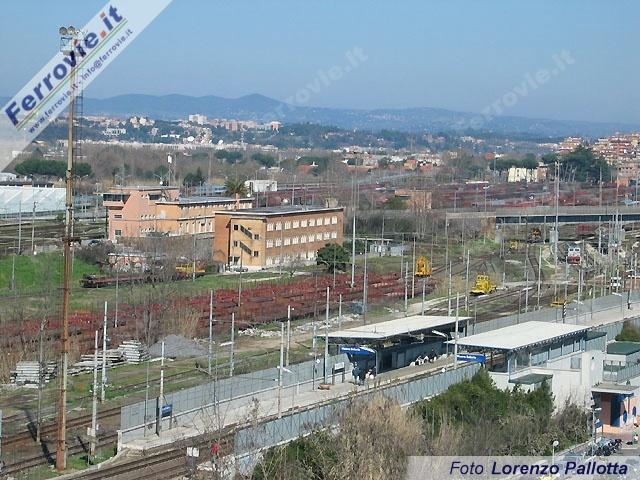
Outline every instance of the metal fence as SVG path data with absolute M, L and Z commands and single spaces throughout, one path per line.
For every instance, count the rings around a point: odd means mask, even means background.
M 274 367 L 250 373 L 235 376 L 166 394 L 164 400 L 164 405 L 170 405 L 172 417 L 177 417 L 184 413 L 210 405 L 215 401 L 222 402 L 235 398 L 246 396 L 277 387 L 278 375 L 278 368 Z M 127 430 L 152 422 L 156 419 L 157 398 L 147 400 L 124 406 L 121 410 L 121 430 Z M 288 371 L 283 376 L 283 386 L 289 386 L 310 381 L 314 378 L 319 379 L 323 377 L 324 364 L 310 361 L 287 366 Z M 344 354 L 329 357 L 328 362 L 329 372 L 336 363 L 344 362 L 348 369 L 349 362 L 348 357 Z M 128 432 L 127 439 L 135 437 L 134 433 Z
M 567 305 L 565 323 L 576 324 L 584 324 L 586 320 L 590 319 L 592 313 L 618 308 L 622 311 L 627 312 L 627 301 L 634 303 L 640 302 L 640 292 L 631 292 L 630 297 L 625 291 L 620 295 L 609 295 L 593 299 L 589 298 L 584 300 L 580 303 L 574 302 Z M 562 322 L 562 307 L 552 308 L 547 307 L 539 310 L 496 318 L 476 324 L 470 324 L 468 331 L 469 335 L 481 333 L 529 321 Z M 595 328 L 596 331 L 603 331 L 608 334 L 608 339 L 613 339 L 622 329 L 622 322 L 617 322 L 608 325 Z
M 261 449 L 267 448 L 287 442 L 316 430 L 337 424 L 342 413 L 349 403 L 355 401 L 369 401 L 374 395 L 382 395 L 403 405 L 407 405 L 444 392 L 451 386 L 470 378 L 481 368 L 480 364 L 475 363 L 465 365 L 426 377 L 368 391 L 357 396 L 336 401 L 300 412 L 287 415 L 256 426 L 252 426 L 238 431 L 235 436 L 234 443 L 234 454 L 242 464 L 243 460 L 248 463 L 252 463 L 251 453 Z
M 636 363 L 637 364 L 629 364 L 623 367 L 618 368 L 614 365 L 605 366 L 604 375 L 603 374 L 605 380 L 617 383 L 624 382 L 633 378 L 640 376 L 640 364 Z

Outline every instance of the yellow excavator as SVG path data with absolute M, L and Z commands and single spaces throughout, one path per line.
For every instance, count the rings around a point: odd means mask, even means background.
M 432 268 L 427 257 L 423 256 L 419 256 L 416 261 L 415 276 L 421 278 L 430 277 L 432 274 Z
M 483 295 L 492 293 L 497 290 L 497 285 L 491 281 L 488 275 L 484 274 L 478 274 L 474 285 L 470 291 L 470 294 L 475 295 Z

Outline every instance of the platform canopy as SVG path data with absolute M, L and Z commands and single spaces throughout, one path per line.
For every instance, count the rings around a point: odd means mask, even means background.
M 355 343 L 378 342 L 400 337 L 405 336 L 413 336 L 421 334 L 427 334 L 445 326 L 453 326 L 457 318 L 450 316 L 438 316 L 416 315 L 374 324 L 365 325 L 329 333 L 329 338 L 334 340 L 339 339 L 346 342 Z M 463 326 L 468 321 L 470 317 L 458 317 L 459 327 Z
M 462 338 L 458 340 L 458 345 L 464 347 L 479 349 L 497 350 L 506 351 L 517 350 L 536 345 L 551 343 L 562 338 L 576 335 L 589 329 L 589 327 L 568 324 L 537 321 L 531 321 L 523 323 L 493 330 L 483 333 Z

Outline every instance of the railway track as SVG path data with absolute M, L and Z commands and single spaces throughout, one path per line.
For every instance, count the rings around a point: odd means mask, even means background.
M 21 226 L 17 223 L 0 223 L 0 253 L 5 254 L 17 252 L 17 245 L 18 237 L 22 236 L 22 250 L 31 249 L 31 236 L 32 224 L 30 219 L 24 218 Z M 64 230 L 63 222 L 55 220 L 36 220 L 34 230 L 34 244 L 41 247 L 43 243 L 50 244 L 60 243 Z M 80 240 L 99 239 L 105 237 L 105 225 L 104 221 L 99 220 L 95 222 L 78 221 L 74 223 L 74 236 Z
M 6 464 L 3 474 L 10 475 L 22 472 L 29 469 L 43 465 L 53 465 L 55 461 L 55 457 L 56 451 L 55 446 L 55 442 L 42 442 L 42 447 L 43 453 L 23 458 L 16 462 Z M 89 452 L 89 444 L 81 439 L 78 435 L 73 437 L 68 437 L 67 446 L 68 455 L 76 455 Z M 116 444 L 118 436 L 117 432 L 108 432 L 98 438 L 98 448 L 110 447 Z M 49 443 L 53 446 L 49 450 Z M 95 477 L 98 478 L 111 478 L 109 477 Z M 70 438 L 74 439 L 69 442 Z
M 3 449 L 13 448 L 14 450 L 16 445 L 35 442 L 36 428 L 35 424 L 30 424 L 28 429 L 10 436 L 3 438 L 2 445 Z M 79 416 L 70 418 L 67 422 L 67 429 L 77 429 L 81 427 L 91 426 L 92 414 L 86 414 Z M 99 411 L 98 418 L 98 423 L 103 424 L 108 420 L 119 417 L 120 413 L 120 407 L 113 407 Z M 43 438 L 55 435 L 57 431 L 57 427 L 55 423 L 50 422 L 43 425 L 41 429 L 41 437 Z

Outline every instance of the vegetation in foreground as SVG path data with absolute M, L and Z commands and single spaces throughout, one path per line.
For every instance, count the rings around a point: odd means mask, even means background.
M 513 391 L 497 389 L 486 371 L 481 369 L 472 379 L 450 387 L 446 392 L 430 400 L 423 401 L 405 411 L 396 403 L 382 396 L 366 403 L 355 401 L 342 413 L 339 431 L 323 430 L 285 445 L 271 448 L 254 471 L 253 479 L 317 479 L 330 480 L 346 478 L 386 479 L 403 477 L 406 467 L 407 457 L 411 455 L 550 455 L 553 441 L 559 441 L 559 451 L 588 439 L 588 414 L 576 405 L 568 404 L 554 413 L 552 396 L 549 386 L 545 383 L 533 392 L 526 393 L 516 387 Z

